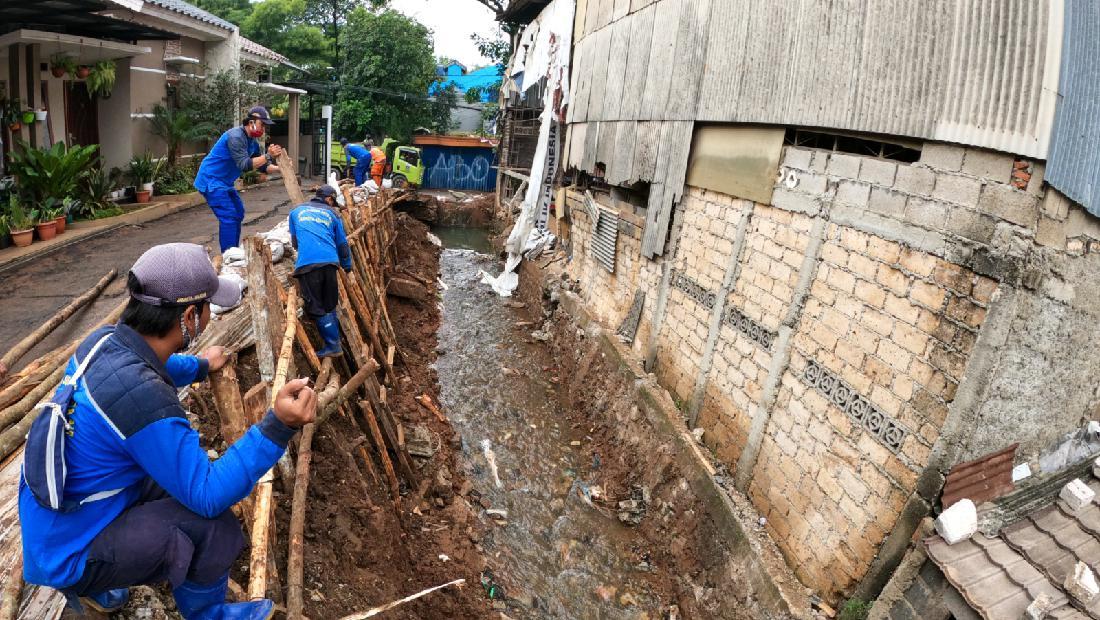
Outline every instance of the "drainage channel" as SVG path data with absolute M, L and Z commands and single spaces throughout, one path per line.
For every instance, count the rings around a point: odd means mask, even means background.
M 638 558 L 643 542 L 614 516 L 591 505 L 591 489 L 576 473 L 599 468 L 581 448 L 588 439 L 583 428 L 574 428 L 567 419 L 557 383 L 568 379 L 555 377 L 554 364 L 544 345 L 529 335 L 540 326 L 521 323 L 530 320 L 480 283 L 480 270 L 498 274 L 501 263 L 492 255 L 486 231 L 471 229 L 435 229 L 434 233 L 443 240 L 442 278 L 448 289 L 444 292 L 437 367 L 443 404 L 462 441 L 462 461 L 481 503 L 476 508 L 488 525 L 482 543 L 491 571 L 483 576 L 483 584 L 499 602 L 495 604 L 513 618 L 661 618 L 661 604 L 646 585 L 647 564 Z

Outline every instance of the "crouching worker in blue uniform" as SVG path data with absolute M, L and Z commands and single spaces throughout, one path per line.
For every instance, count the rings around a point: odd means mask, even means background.
M 55 395 L 34 422 L 28 435 L 19 492 L 25 581 L 59 589 L 75 608 L 84 603 L 107 613 L 126 605 L 129 586 L 170 582 L 180 614 L 187 620 L 257 620 L 271 616 L 273 603 L 268 600 L 229 604 L 226 600 L 229 572 L 244 544 L 241 527 L 229 508 L 247 495 L 259 479 L 277 462 L 297 429 L 315 418 L 316 396 L 304 379 L 291 381 L 277 394 L 274 408 L 214 462 L 209 459 L 177 398 L 177 388 L 201 380 L 227 362 L 224 350 L 215 346 L 198 357 L 178 354 L 194 341 L 209 321 L 211 302 L 230 307 L 241 297 L 240 287 L 216 274 L 203 248 L 193 244 L 170 244 L 152 247 L 136 261 L 129 275 L 129 302 L 118 324 L 97 330 L 78 348 Z
M 254 170 L 263 173 L 279 172 L 278 167 L 272 162 L 284 152 L 280 146 L 272 144 L 263 155 L 256 139 L 263 137 L 267 126 L 274 124 L 267 110 L 260 105 L 250 109 L 241 126 L 230 129 L 223 134 L 202 161 L 194 182 L 194 187 L 203 195 L 219 222 L 219 243 L 222 254 L 229 248 L 239 246 L 245 207 L 234 185 L 243 172 Z
M 354 158 L 356 163 L 353 169 L 354 182 L 358 186 L 362 185 L 368 177 L 372 161 L 371 152 L 371 148 L 373 145 L 369 140 L 364 144 L 349 143 L 346 139 L 342 139 L 341 143 L 344 149 L 348 165 L 350 167 L 350 159 Z
M 298 253 L 294 273 L 304 304 L 305 312 L 316 324 L 324 343 L 324 347 L 316 352 L 319 357 L 335 357 L 342 354 L 339 325 L 335 311 L 339 298 L 337 267 L 349 273 L 353 266 L 342 220 L 337 211 L 336 190 L 327 184 L 319 188 L 309 202 L 294 208 L 289 215 L 289 227 L 292 243 Z

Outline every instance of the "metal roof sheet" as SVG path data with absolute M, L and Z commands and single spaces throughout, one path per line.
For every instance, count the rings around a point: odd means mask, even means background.
M 1014 444 L 1004 449 L 971 461 L 955 465 L 947 474 L 942 496 L 942 503 L 945 508 L 949 507 L 959 500 L 965 498 L 970 499 L 977 505 L 1005 494 L 1013 490 L 1012 473 L 1015 453 L 1019 444 Z

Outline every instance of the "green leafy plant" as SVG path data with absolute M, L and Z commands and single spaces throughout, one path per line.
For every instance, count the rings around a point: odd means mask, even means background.
M 181 146 L 186 143 L 198 141 L 208 138 L 213 130 L 213 123 L 197 119 L 190 111 L 170 108 L 158 103 L 153 109 L 153 116 L 150 120 L 152 132 L 164 141 L 167 147 L 166 160 L 166 166 L 171 169 L 178 159 Z
M 196 191 L 193 185 L 201 159 L 196 157 L 184 162 L 178 162 L 174 165 L 170 166 L 166 164 L 161 169 L 155 180 L 155 184 L 158 194 L 165 195 L 174 195 L 190 193 Z
M 116 66 L 114 62 L 109 60 L 104 60 L 95 64 L 88 75 L 85 82 L 88 91 L 91 96 L 97 96 L 105 98 L 110 97 L 116 81 Z
M 64 74 L 73 75 L 76 73 L 77 65 L 74 58 L 67 54 L 61 52 L 51 55 L 50 62 L 51 71 L 52 70 L 60 69 Z
M 139 189 L 143 185 L 152 182 L 155 177 L 157 166 L 150 154 L 148 152 L 134 157 L 130 162 L 128 168 L 128 175 L 130 179 Z
M 33 228 L 34 223 L 31 217 L 24 208 L 22 198 L 17 191 L 9 193 L 8 211 L 7 215 L 9 227 L 11 231 L 20 232 Z
M 4 124 L 13 125 L 22 123 L 22 118 L 24 111 L 20 98 L 11 98 L 3 101 L 2 110 Z
M 63 142 L 58 142 L 48 149 L 36 149 L 25 143 L 21 143 L 11 152 L 9 169 L 14 177 L 21 194 L 37 209 L 62 209 L 64 198 L 73 196 L 81 179 L 88 173 L 99 145 L 67 147 Z
M 117 206 L 109 198 L 110 193 L 115 190 L 122 175 L 121 169 L 113 168 L 108 172 L 101 166 L 97 166 L 90 169 L 87 175 L 82 179 L 77 192 L 79 204 L 75 206 L 72 212 L 74 218 L 83 219 L 95 218 L 98 212 Z
M 872 603 L 853 598 L 848 600 L 841 609 L 838 615 L 838 620 L 866 620 L 872 607 Z

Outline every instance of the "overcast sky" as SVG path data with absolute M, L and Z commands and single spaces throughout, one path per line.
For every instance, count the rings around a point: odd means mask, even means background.
M 418 20 L 434 32 L 435 50 L 436 56 L 444 56 L 457 59 L 471 68 L 490 62 L 478 52 L 470 37 L 474 32 L 487 37 L 498 30 L 493 12 L 476 0 L 391 0 L 392 7 Z

